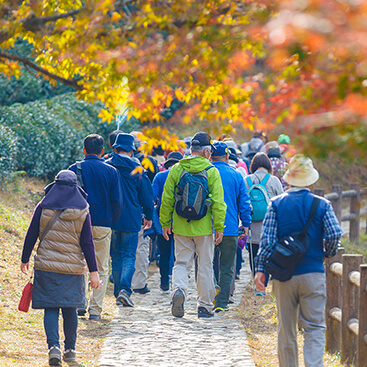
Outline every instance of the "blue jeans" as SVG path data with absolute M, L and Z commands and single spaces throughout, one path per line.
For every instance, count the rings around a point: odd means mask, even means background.
M 123 289 L 129 296 L 132 294 L 131 283 L 135 270 L 136 251 L 138 244 L 138 232 L 125 232 L 113 230 L 111 240 L 111 248 L 110 250 L 112 266 L 112 273 L 114 284 L 114 295 L 116 298 Z
M 75 349 L 77 334 L 78 319 L 77 312 L 77 308 L 61 308 L 63 319 L 63 326 L 65 338 L 64 345 L 64 350 L 71 349 Z M 60 348 L 59 337 L 59 308 L 45 308 L 44 313 L 44 327 L 46 334 L 48 347 L 49 349 L 53 346 L 56 346 Z
M 172 274 L 172 270 L 173 264 L 171 260 L 174 255 L 174 241 L 173 234 L 171 234 L 168 241 L 161 235 L 157 235 L 157 240 L 160 253 L 159 267 L 160 271 L 161 281 L 161 286 L 169 286 L 169 275 Z

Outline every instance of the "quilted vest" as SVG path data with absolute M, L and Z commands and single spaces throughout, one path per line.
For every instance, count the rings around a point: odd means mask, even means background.
M 35 257 L 34 266 L 36 270 L 48 271 L 58 273 L 79 275 L 87 272 L 87 265 L 80 244 L 80 237 L 84 222 L 90 209 L 86 208 L 84 209 L 65 209 L 58 219 L 54 224 L 38 247 Z M 54 209 L 43 209 L 40 220 L 40 234 L 43 232 L 48 223 L 56 212 Z

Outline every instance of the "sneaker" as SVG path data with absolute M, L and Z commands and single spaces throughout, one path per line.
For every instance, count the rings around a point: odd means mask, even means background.
M 129 295 L 123 290 L 121 291 L 120 291 L 118 296 L 117 299 L 119 301 L 123 304 L 124 307 L 134 307 L 134 304 Z
M 262 291 L 256 291 L 256 296 L 266 296 L 266 292 L 265 291 L 261 292 Z
M 227 307 L 216 307 L 214 310 L 215 313 L 224 312 L 230 311 L 228 310 L 230 309 L 226 306 Z
M 230 304 L 234 304 L 235 301 L 232 295 L 231 297 L 230 295 L 228 303 Z
M 77 312 L 78 316 L 82 316 L 81 317 L 85 316 L 85 315 L 87 311 L 85 308 L 77 308 Z
M 183 317 L 184 315 L 184 305 L 185 297 L 183 292 L 181 289 L 177 289 L 174 293 L 172 297 L 172 306 L 171 311 L 173 316 L 178 317 Z
M 68 363 L 75 363 L 76 361 L 76 351 L 72 349 L 67 349 L 69 350 L 65 350 L 63 354 L 63 360 Z
M 89 316 L 89 320 L 101 320 L 101 316 L 99 315 L 90 314 Z
M 56 346 L 52 346 L 49 350 L 48 354 L 49 358 L 49 365 L 52 366 L 61 366 L 62 364 L 61 356 L 61 352 L 60 348 Z
M 150 292 L 150 290 L 147 285 L 147 283 L 143 288 L 135 289 L 133 289 L 133 292 L 140 294 L 145 294 Z
M 113 274 L 111 273 L 109 277 L 109 282 L 113 284 L 114 284 Z
M 169 292 L 169 285 L 161 285 L 160 288 L 163 292 Z
M 119 306 L 123 306 L 123 304 L 120 300 L 116 299 L 116 305 Z
M 210 318 L 214 316 L 214 313 L 209 311 L 204 307 L 198 307 L 198 317 L 201 318 Z

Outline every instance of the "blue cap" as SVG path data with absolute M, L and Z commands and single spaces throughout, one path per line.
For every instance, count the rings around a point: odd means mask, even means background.
M 213 145 L 212 151 L 211 155 L 214 156 L 224 156 L 229 153 L 229 150 L 226 143 L 222 142 L 215 142 Z
M 130 134 L 123 133 L 119 133 L 112 147 L 115 148 L 120 148 L 128 152 L 133 150 L 135 151 L 136 149 L 134 143 L 134 136 Z

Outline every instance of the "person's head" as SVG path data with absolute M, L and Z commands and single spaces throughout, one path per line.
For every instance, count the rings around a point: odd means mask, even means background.
M 124 133 L 123 131 L 119 130 L 114 130 L 114 131 L 110 133 L 109 138 L 109 145 L 112 147 L 115 142 L 117 137 L 120 133 Z
M 230 152 L 228 148 L 226 143 L 219 141 L 214 143 L 213 144 L 211 155 L 211 158 L 213 162 L 218 161 L 223 161 L 228 163 Z
M 256 131 L 253 136 L 254 138 L 258 138 L 261 139 L 264 145 L 268 142 L 268 138 L 266 133 L 263 131 Z
M 265 151 L 269 158 L 273 157 L 278 158 L 282 157 L 281 156 L 280 148 L 277 142 L 275 141 L 269 141 L 265 146 Z
M 227 138 L 223 140 L 224 144 L 225 142 L 228 148 L 231 148 L 235 150 L 235 154 L 237 155 L 241 155 L 243 153 L 238 149 L 237 145 L 233 139 Z
M 234 148 L 231 147 L 227 149 L 229 149 L 229 160 L 232 160 L 236 162 L 237 164 L 239 161 L 238 157 L 237 152 Z
M 104 140 L 101 135 L 96 134 L 92 134 L 87 136 L 84 140 L 84 151 L 85 155 L 95 155 L 100 156 L 103 154 L 104 146 Z
M 163 165 L 165 169 L 169 169 L 172 166 L 178 162 L 182 159 L 183 159 L 183 155 L 181 152 L 177 151 L 173 151 L 168 154 L 167 159 L 163 164 Z
M 288 135 L 284 134 L 280 134 L 278 138 L 278 143 L 281 144 L 290 144 L 290 137 Z
M 212 143 L 212 142 L 211 138 L 209 134 L 204 132 L 197 132 L 193 137 L 191 141 L 191 145 L 190 146 L 192 155 L 198 155 L 203 157 L 207 159 L 209 159 L 211 155 Z
M 117 154 L 123 154 L 131 156 L 133 152 L 134 150 L 135 152 L 134 138 L 131 134 L 121 133 L 116 137 L 116 140 L 112 147 Z
M 266 154 L 262 152 L 258 152 L 260 153 L 256 153 L 251 162 L 250 168 L 250 172 L 253 173 L 254 173 L 260 168 L 266 169 L 268 172 L 268 173 L 272 174 L 273 170 L 272 169 L 271 161 L 270 160 Z
M 317 170 L 313 167 L 313 163 L 311 159 L 301 154 L 296 154 L 290 161 L 286 172 L 283 177 L 284 181 L 288 183 L 289 185 L 299 187 L 307 187 L 312 185 L 317 182 L 319 178 L 319 174 Z

